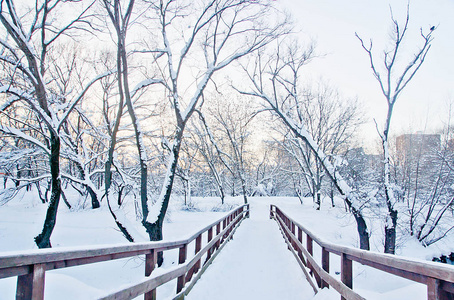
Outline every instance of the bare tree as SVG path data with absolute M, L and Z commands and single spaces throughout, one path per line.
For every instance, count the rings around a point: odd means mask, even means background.
M 242 99 L 242 102 L 231 100 L 232 96 L 218 99 L 217 103 L 208 109 L 215 122 L 214 128 L 216 128 L 216 135 L 218 140 L 215 144 L 219 145 L 220 141 L 224 141 L 224 145 L 223 150 L 217 145 L 218 154 L 222 162 L 232 175 L 233 179 L 238 178 L 241 187 L 241 191 L 243 195 L 244 203 L 247 203 L 248 188 L 247 175 L 247 148 L 251 133 L 251 123 L 257 114 L 257 110 L 250 106 L 249 102 Z
M 213 75 L 240 58 L 249 54 L 263 47 L 287 31 L 287 27 L 284 23 L 274 24 L 270 22 L 276 18 L 266 18 L 274 11 L 271 2 L 253 1 L 210 0 L 194 2 L 190 1 L 183 1 L 179 2 L 170 0 L 166 1 L 151 2 L 154 15 L 150 16 L 151 21 L 156 20 L 157 24 L 151 28 L 157 29 L 160 34 L 158 45 L 151 47 L 145 52 L 152 53 L 165 84 L 165 88 L 173 110 L 176 124 L 170 154 L 168 159 L 166 176 L 162 185 L 162 189 L 153 209 L 148 213 L 144 210 L 143 223 L 151 240 L 162 240 L 162 226 L 170 198 L 182 140 L 186 126 L 196 108 L 200 103 L 201 97 L 209 82 L 213 79 Z M 188 79 L 186 75 L 193 67 L 197 67 L 198 73 L 195 78 Z M 150 33 L 155 42 L 157 37 Z
M 134 9 L 135 0 L 126 1 L 124 9 L 120 0 L 103 0 L 104 7 L 107 12 L 116 34 L 118 93 L 120 100 L 119 110 L 117 116 L 116 125 L 111 143 L 108 160 L 106 164 L 106 194 L 108 202 L 111 177 L 112 175 L 110 169 L 113 162 L 113 153 L 116 142 L 116 136 L 118 129 L 117 124 L 120 124 L 121 111 L 121 104 L 125 103 L 129 114 L 134 131 L 135 141 L 137 149 L 140 169 L 140 195 L 142 211 L 142 216 L 148 216 L 148 165 L 147 150 L 144 141 L 144 133 L 140 125 L 140 120 L 132 97 L 137 96 L 139 90 L 151 85 L 162 82 L 154 78 L 147 79 L 141 82 L 132 90 L 130 86 L 130 70 L 128 60 L 128 53 L 126 47 L 127 39 L 127 35 Z M 120 224 L 111 208 L 110 210 L 117 224 L 128 239 L 132 242 L 132 238 L 127 231 L 124 225 Z
M 363 216 L 361 203 L 350 187 L 340 174 L 335 166 L 313 138 L 309 132 L 302 113 L 303 111 L 301 107 L 302 103 L 299 87 L 299 80 L 301 68 L 313 57 L 313 48 L 302 49 L 300 46 L 294 44 L 289 46 L 285 52 L 281 43 L 273 54 L 267 56 L 263 53 L 258 53 L 255 59 L 244 66 L 245 71 L 250 80 L 252 87 L 248 90 L 238 90 L 243 94 L 255 96 L 263 100 L 266 108 L 276 114 L 289 130 L 308 147 L 321 165 L 326 175 L 341 195 L 351 211 L 357 223 L 357 227 L 361 249 L 369 249 L 369 234 L 366 222 Z
M 394 107 L 399 97 L 408 84 L 414 77 L 424 62 L 431 45 L 433 32 L 436 28 L 432 27 L 426 33 L 421 27 L 420 34 L 422 41 L 421 46 L 416 50 L 412 59 L 399 71 L 399 62 L 400 54 L 403 50 L 402 45 L 407 32 L 410 17 L 409 12 L 409 6 L 407 6 L 407 12 L 405 21 L 402 25 L 395 19 L 391 11 L 392 28 L 391 39 L 392 44 L 391 48 L 383 51 L 384 56 L 383 61 L 383 70 L 379 69 L 376 63 L 376 57 L 373 52 L 373 46 L 372 41 L 367 45 L 357 33 L 356 35 L 369 58 L 372 71 L 375 78 L 379 84 L 387 104 L 387 113 L 383 127 L 380 131 L 377 124 L 377 130 L 381 140 L 383 152 L 383 186 L 386 206 L 388 211 L 385 223 L 385 244 L 384 249 L 385 253 L 395 253 L 396 234 L 396 230 L 398 215 L 398 211 L 395 207 L 396 202 L 396 198 L 391 179 L 390 163 L 389 137 L 391 126 L 391 121 Z
M 186 206 L 191 204 L 191 199 L 192 191 L 191 187 L 192 181 L 192 171 L 194 170 L 194 166 L 196 162 L 196 157 L 200 149 L 194 144 L 192 139 L 184 139 L 182 142 L 181 153 L 177 168 L 176 175 L 181 180 L 183 187 L 184 203 Z
M 51 196 L 42 232 L 35 239 L 37 245 L 41 248 L 51 247 L 50 239 L 56 220 L 58 206 L 62 191 L 60 173 L 61 130 L 73 109 L 84 97 L 88 89 L 98 80 L 107 74 L 102 75 L 87 83 L 83 89 L 79 89 L 79 94 L 72 90 L 65 94 L 59 94 L 56 89 L 51 89 L 52 79 L 47 71 L 49 67 L 48 56 L 58 41 L 76 30 L 90 28 L 89 12 L 94 2 L 76 4 L 72 2 L 57 0 L 37 1 L 26 13 L 18 11 L 13 0 L 1 1 L 0 21 L 3 27 L 5 36 L 1 39 L 2 52 L 0 59 L 7 68 L 2 72 L 1 85 L 1 92 L 9 96 L 0 109 L 4 112 L 15 105 L 23 105 L 45 126 L 32 129 L 39 132 L 43 139 L 39 140 L 29 135 L 24 130 L 7 127 L 1 127 L 3 132 L 31 142 L 47 154 L 49 159 L 51 186 Z M 55 16 L 59 13 L 59 9 L 68 4 L 73 8 L 65 18 Z
M 193 135 L 193 139 L 198 150 L 204 159 L 214 179 L 219 196 L 221 200 L 221 204 L 223 205 L 225 200 L 225 192 L 223 176 L 223 169 L 221 165 L 222 157 L 219 157 L 220 149 L 216 142 L 213 134 L 208 124 L 206 119 L 203 114 L 200 110 L 196 110 L 199 116 L 199 120 L 200 126 L 193 124 L 192 127 Z
M 396 182 L 401 188 L 398 194 L 399 202 L 404 203 L 405 209 L 399 210 L 400 215 L 399 222 L 409 235 L 413 236 L 425 246 L 432 244 L 444 238 L 454 227 L 452 223 L 452 214 L 454 199 L 453 185 L 454 181 L 454 168 L 452 164 L 454 153 L 452 146 L 452 103 L 447 109 L 448 117 L 444 127 L 439 133 L 431 134 L 422 133 L 402 135 L 398 137 L 399 148 L 394 158 L 396 162 L 395 170 Z
M 301 93 L 300 114 L 305 123 L 312 138 L 329 159 L 334 160 L 342 152 L 346 150 L 353 137 L 355 130 L 362 122 L 360 109 L 357 101 L 347 99 L 343 99 L 337 91 L 326 83 L 320 82 L 315 88 L 311 87 L 304 89 Z M 322 189 L 325 176 L 325 172 L 321 164 L 308 146 L 302 141 L 289 133 L 284 141 L 281 145 L 296 161 L 307 185 L 313 197 L 316 210 L 320 209 Z

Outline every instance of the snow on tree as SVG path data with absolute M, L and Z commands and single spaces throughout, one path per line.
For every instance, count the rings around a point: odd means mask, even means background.
M 326 175 L 333 184 L 345 201 L 356 220 L 361 249 L 369 249 L 369 234 L 366 221 L 363 215 L 361 201 L 340 174 L 335 165 L 320 147 L 310 134 L 305 120 L 302 115 L 302 97 L 299 83 L 301 68 L 312 59 L 314 50 L 312 46 L 305 49 L 296 44 L 291 44 L 284 50 L 285 43 L 280 42 L 276 50 L 267 55 L 264 51 L 257 53 L 255 60 L 251 60 L 242 66 L 251 83 L 251 88 L 238 88 L 239 92 L 245 95 L 251 95 L 262 99 L 265 107 L 277 116 L 289 130 L 309 148 L 321 165 Z
M 288 31 L 285 22 L 276 22 L 276 17 L 269 17 L 276 12 L 271 1 L 251 1 L 211 0 L 209 1 L 170 1 L 150 2 L 150 8 L 147 13 L 148 20 L 156 22 L 149 25 L 150 31 L 150 41 L 142 52 L 146 55 L 151 53 L 164 82 L 166 94 L 171 104 L 176 123 L 170 152 L 167 162 L 167 170 L 160 193 L 149 213 L 144 209 L 143 223 L 151 240 L 162 240 L 162 226 L 170 198 L 182 141 L 187 124 L 200 102 L 203 93 L 215 74 L 240 58 L 258 50 Z M 195 77 L 187 77 L 191 70 L 197 70 Z
M 362 47 L 368 55 L 372 72 L 379 85 L 387 105 L 387 112 L 383 128 L 380 129 L 377 123 L 377 130 L 381 140 L 383 152 L 383 187 L 385 198 L 385 202 L 388 212 L 385 222 L 385 244 L 384 249 L 385 253 L 395 253 L 396 235 L 396 231 L 398 216 L 398 211 L 396 207 L 397 198 L 395 194 L 399 187 L 394 186 L 391 179 L 389 136 L 391 128 L 391 123 L 394 107 L 400 95 L 414 77 L 424 62 L 432 43 L 432 35 L 435 29 L 434 27 L 426 30 L 420 29 L 421 44 L 412 57 L 406 64 L 401 65 L 401 56 L 400 55 L 403 50 L 403 42 L 407 33 L 410 17 L 408 4 L 406 18 L 402 25 L 394 17 L 391 9 L 392 31 L 390 37 L 391 47 L 383 51 L 383 68 L 376 64 L 377 57 L 373 52 L 373 46 L 372 41 L 367 45 L 357 33 L 356 35 L 360 42 Z
M 50 170 L 40 175 L 50 178 L 51 194 L 48 208 L 42 232 L 34 238 L 39 248 L 51 247 L 50 239 L 56 220 L 58 206 L 62 193 L 60 163 L 61 148 L 63 129 L 75 107 L 83 100 L 86 93 L 95 82 L 110 74 L 110 72 L 97 76 L 89 82 L 83 82 L 83 85 L 75 85 L 68 89 L 59 89 L 62 78 L 55 78 L 52 69 L 58 70 L 58 59 L 51 55 L 65 37 L 83 29 L 90 28 L 90 11 L 94 3 L 76 3 L 57 0 L 53 1 L 36 1 L 32 7 L 28 8 L 21 5 L 19 9 L 28 9 L 28 11 L 18 10 L 14 0 L 6 0 L 1 3 L 0 19 L 3 37 L 0 41 L 2 48 L 0 59 L 4 67 L 1 76 L 0 92 L 6 95 L 5 100 L 1 107 L 4 119 L 10 118 L 9 111 L 15 111 L 14 127 L 3 123 L 0 129 L 3 133 L 14 138 L 23 140 L 32 147 L 38 148 L 48 156 Z M 62 10 L 66 10 L 64 19 L 61 16 Z M 72 9 L 68 11 L 64 8 L 70 5 Z M 31 118 L 33 123 L 27 123 Z M 59 71 L 66 70 L 62 67 Z

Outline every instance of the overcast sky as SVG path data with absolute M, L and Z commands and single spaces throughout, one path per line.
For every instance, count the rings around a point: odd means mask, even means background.
M 315 80 L 323 78 L 339 89 L 342 94 L 349 96 L 356 96 L 366 104 L 368 124 L 364 131 L 366 144 L 378 137 L 375 130 L 374 119 L 381 125 L 386 114 L 386 103 L 378 84 L 372 74 L 368 58 L 355 35 L 355 31 L 365 40 L 373 39 L 375 50 L 383 50 L 386 46 L 391 28 L 390 9 L 391 4 L 395 18 L 404 22 L 407 4 L 406 0 L 385 1 L 381 0 L 278 0 L 289 10 L 301 31 L 300 35 L 306 40 L 312 39 L 316 41 L 318 52 L 326 55 L 310 63 L 307 67 L 305 75 Z M 420 27 L 427 33 L 431 26 L 437 26 L 432 47 L 424 64 L 416 76 L 403 92 L 396 105 L 392 125 L 392 134 L 399 134 L 410 131 L 420 131 L 433 132 L 436 127 L 440 127 L 440 120 L 446 117 L 446 103 L 450 100 L 454 100 L 454 0 L 411 0 L 410 5 L 410 22 L 408 39 L 405 46 L 408 52 L 400 57 L 401 61 L 412 59 L 409 54 L 422 43 L 418 37 Z

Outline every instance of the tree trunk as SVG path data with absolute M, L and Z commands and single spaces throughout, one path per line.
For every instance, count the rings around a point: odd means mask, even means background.
M 84 188 L 86 189 L 89 194 L 91 198 L 92 209 L 96 209 L 100 207 L 100 203 L 99 203 L 97 195 L 93 189 L 87 184 L 83 184 Z M 80 175 L 80 179 L 85 181 L 86 177 L 85 171 L 79 162 L 76 161 L 75 163 Z
M 320 192 L 319 187 L 317 187 L 316 198 L 316 210 L 320 210 L 321 208 L 321 190 Z
M 162 223 L 163 225 L 163 218 L 158 218 L 158 219 L 155 223 L 151 223 L 144 220 L 143 219 L 142 224 L 145 228 L 147 233 L 148 233 L 150 241 L 161 241 L 163 238 L 162 230 L 163 228 Z M 162 252 L 158 252 L 157 259 L 157 263 L 160 267 L 163 263 L 163 254 Z
M 108 196 L 107 199 L 107 201 L 109 210 L 117 226 L 124 236 L 129 242 L 134 242 L 134 240 L 132 236 L 131 236 L 126 228 L 122 223 L 118 221 L 117 217 L 110 204 L 110 200 Z M 121 198 L 121 195 L 120 196 Z
M 333 208 L 335 207 L 334 198 L 334 190 L 333 185 L 331 182 L 330 195 L 331 203 Z
M 223 205 L 225 201 L 225 194 L 223 189 L 222 186 L 219 186 L 220 197 L 221 199 L 221 204 Z
M 396 234 L 396 230 L 398 214 L 397 210 L 391 209 L 390 208 L 389 214 L 388 214 L 385 226 L 385 241 L 384 252 L 387 253 L 391 254 L 395 254 Z
M 391 174 L 390 157 L 388 139 L 390 130 L 390 126 L 393 109 L 393 102 L 389 101 L 388 108 L 387 118 L 385 124 L 385 128 L 382 137 L 382 141 L 384 164 L 384 180 L 383 184 L 385 193 L 385 197 L 386 205 L 388 210 L 388 214 L 386 218 L 385 229 L 385 240 L 384 253 L 395 254 L 396 234 L 396 229 L 398 213 L 394 208 L 395 201 L 393 189 L 391 185 Z
M 60 148 L 60 139 L 52 130 L 50 131 L 51 137 L 50 141 L 51 145 L 50 165 L 51 173 L 51 183 L 52 189 L 49 206 L 48 207 L 44 224 L 42 231 L 39 235 L 35 237 L 35 242 L 39 248 L 50 248 L 51 246 L 50 238 L 56 223 L 57 212 L 60 199 L 62 191 L 61 186 L 60 172 L 59 168 Z
M 85 187 L 87 190 L 91 198 L 92 208 L 92 209 L 96 209 L 100 207 L 100 204 L 96 193 L 90 186 L 86 185 Z
M 170 199 L 175 176 L 175 173 L 177 166 L 181 144 L 183 137 L 184 128 L 184 124 L 180 124 L 177 128 L 176 135 L 173 147 L 172 146 L 171 158 L 169 162 L 167 174 L 167 178 L 165 178 L 164 183 L 160 197 L 157 205 L 161 204 L 160 212 L 157 218 L 153 223 L 147 220 L 148 214 L 148 209 L 146 216 L 144 213 L 143 217 L 142 224 L 145 228 L 149 236 L 150 241 L 159 241 L 163 239 L 163 235 L 162 231 L 163 227 L 163 223 L 168 207 Z M 163 262 L 162 252 L 158 254 L 158 266 L 161 266 Z
M 242 190 L 243 194 L 244 204 L 248 204 L 247 195 L 246 183 L 243 177 L 245 175 L 241 175 L 240 177 L 242 186 Z
M 359 213 L 356 209 L 351 206 L 352 208 L 352 212 L 357 224 L 357 231 L 359 236 L 360 244 L 360 249 L 366 250 L 370 250 L 369 235 L 367 228 L 367 225 L 361 213 Z

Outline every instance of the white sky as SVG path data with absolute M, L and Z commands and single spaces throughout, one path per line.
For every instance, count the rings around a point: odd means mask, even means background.
M 306 75 L 315 80 L 322 78 L 337 87 L 344 96 L 357 96 L 366 106 L 368 124 L 364 128 L 365 145 L 371 143 L 377 136 L 373 118 L 381 125 L 386 114 L 386 103 L 378 84 L 372 74 L 368 58 L 355 35 L 355 31 L 367 42 L 371 37 L 374 42 L 374 49 L 382 51 L 385 47 L 388 40 L 391 24 L 389 4 L 391 5 L 396 19 L 404 21 L 407 0 L 386 1 L 380 0 L 276 0 L 283 4 L 292 14 L 305 40 L 312 38 L 316 41 L 318 52 L 327 55 L 312 62 L 307 66 Z M 411 0 L 410 5 L 409 39 L 407 40 L 408 50 L 417 49 L 421 42 L 418 37 L 421 26 L 427 32 L 432 25 L 439 26 L 434 33 L 434 41 L 426 61 L 410 84 L 406 88 L 396 104 L 392 124 L 391 134 L 421 131 L 431 132 L 441 125 L 441 120 L 446 118 L 447 102 L 454 97 L 454 0 Z M 402 55 L 401 59 L 406 62 L 411 56 Z

